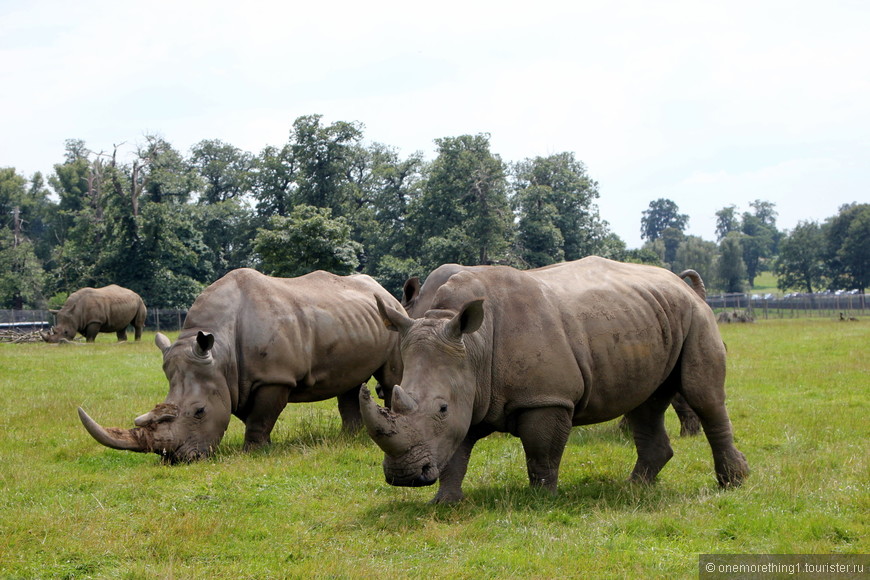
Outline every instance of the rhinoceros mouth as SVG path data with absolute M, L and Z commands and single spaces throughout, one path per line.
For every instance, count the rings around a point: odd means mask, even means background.
M 386 482 L 390 485 L 405 487 L 422 487 L 432 485 L 438 480 L 439 474 L 439 470 L 433 463 L 426 461 L 413 463 L 391 460 L 389 458 L 385 460 L 383 467 Z
M 202 448 L 183 446 L 173 450 L 157 447 L 154 451 L 160 456 L 163 463 L 169 465 L 174 465 L 190 463 L 210 458 L 213 453 L 213 447 Z

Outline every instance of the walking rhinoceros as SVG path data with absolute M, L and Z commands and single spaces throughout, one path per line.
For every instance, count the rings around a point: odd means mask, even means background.
M 430 309 L 437 290 L 454 274 L 462 270 L 477 271 L 485 270 L 492 266 L 467 266 L 456 264 L 444 264 L 435 269 L 428 275 L 424 284 L 420 284 L 419 278 L 413 276 L 404 283 L 402 304 L 410 318 L 420 318 Z M 678 392 L 671 401 L 680 422 L 680 436 L 690 436 L 700 433 L 700 422 L 697 416 Z M 679 278 L 689 278 L 692 287 L 702 299 L 706 300 L 706 290 L 700 276 L 693 270 L 686 270 L 679 274 Z M 524 271 L 534 277 L 539 272 L 562 265 L 556 264 Z M 620 423 L 621 427 L 628 429 L 628 421 L 624 418 Z
M 664 426 L 664 413 L 674 394 L 680 392 L 700 418 L 713 453 L 716 476 L 721 486 L 739 485 L 748 473 L 747 461 L 734 445 L 731 425 L 725 406 L 725 350 L 710 307 L 676 275 L 657 267 L 618 263 L 593 256 L 530 273 L 503 266 L 455 272 L 436 292 L 430 311 L 416 321 L 385 301 L 378 302 L 385 324 L 400 333 L 404 370 L 403 385 L 393 387 L 391 410 L 377 406 L 366 387 L 360 391 L 361 411 L 369 434 L 385 453 L 383 468 L 388 484 L 417 487 L 441 481 L 434 502 L 453 502 L 463 498 L 461 487 L 474 442 L 494 432 L 508 432 L 522 439 L 530 484 L 556 492 L 560 461 L 572 426 L 596 423 L 627 415 L 639 457 L 630 478 L 645 482 L 653 480 L 673 454 Z
M 85 336 L 87 342 L 94 342 L 98 333 L 115 332 L 119 341 L 127 341 L 127 327 L 133 325 L 135 333 L 135 340 L 140 341 L 146 318 L 146 307 L 140 296 L 131 290 L 115 285 L 99 288 L 83 288 L 71 293 L 61 310 L 50 310 L 56 317 L 56 324 L 51 330 L 51 334 L 41 334 L 44 341 L 54 343 L 73 339 L 78 332 Z
M 169 392 L 164 402 L 135 420 L 135 429 L 102 428 L 79 407 L 79 415 L 88 432 L 99 442 L 111 448 L 157 453 L 170 463 L 193 460 L 211 455 L 221 439 L 233 414 L 245 422 L 245 449 L 269 443 L 274 423 L 288 402 L 311 402 L 337 397 L 344 429 L 352 430 L 361 426 L 358 394 L 360 385 L 374 375 L 380 383 L 391 386 L 401 380 L 402 365 L 396 335 L 385 328 L 376 306 L 375 296 L 395 311 L 402 311 L 401 305 L 370 277 L 362 275 L 343 277 L 320 271 L 293 279 L 272 278 L 251 269 L 235 269 L 206 289 L 191 306 L 178 339 L 172 344 L 159 332 L 155 341 L 163 353 L 163 369 L 169 381 Z

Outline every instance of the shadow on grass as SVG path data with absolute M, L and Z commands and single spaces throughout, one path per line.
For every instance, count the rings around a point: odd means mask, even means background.
M 516 483 L 485 485 L 465 490 L 465 497 L 460 503 L 445 505 L 405 499 L 380 502 L 363 511 L 357 525 L 378 530 L 404 531 L 424 527 L 429 520 L 446 521 L 462 521 L 485 515 L 500 517 L 504 515 L 527 513 L 537 518 L 542 517 L 570 522 L 580 522 L 583 516 L 593 512 L 642 513 L 655 513 L 671 505 L 679 505 L 708 494 L 711 490 L 703 488 L 687 493 L 656 483 L 650 485 L 632 483 L 627 480 L 602 477 L 587 477 L 564 482 L 555 496 L 542 489 L 532 489 L 526 484 Z M 431 488 L 433 497 L 437 490 L 437 484 Z

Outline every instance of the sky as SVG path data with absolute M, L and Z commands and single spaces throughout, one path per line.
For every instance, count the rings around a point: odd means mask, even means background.
M 365 142 L 392 145 L 404 158 L 418 151 L 433 159 L 436 138 L 488 133 L 492 152 L 508 162 L 571 151 L 598 184 L 600 215 L 630 248 L 639 247 L 642 212 L 657 198 L 672 199 L 690 219 L 686 233 L 715 241 L 715 212 L 731 204 L 746 212 L 755 199 L 775 203 L 779 229 L 791 229 L 801 220 L 823 221 L 848 202 L 870 203 L 870 6 L 865 0 L 589 1 L 442 0 L 438 2 L 320 0 L 316 2 L 209 1 L 0 0 L 0 167 L 12 167 L 25 178 L 40 170 L 46 176 L 63 158 L 66 139 L 81 139 L 93 151 L 132 153 L 147 135 L 159 135 L 184 154 L 203 139 L 217 139 L 257 155 L 265 146 L 286 144 L 295 118 L 318 113 L 326 124 L 342 121 L 362 123 Z

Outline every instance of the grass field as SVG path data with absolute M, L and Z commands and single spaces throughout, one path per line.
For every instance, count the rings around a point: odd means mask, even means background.
M 869 553 L 868 518 L 870 511 L 870 356 L 870 321 L 843 324 L 832 320 L 798 319 L 725 326 L 721 329 L 729 350 L 729 406 L 739 448 L 746 454 L 753 472 L 742 488 L 723 492 L 715 486 L 710 450 L 703 437 L 679 439 L 676 418 L 668 413 L 675 455 L 651 487 L 626 482 L 635 458 L 634 448 L 612 423 L 575 429 L 564 456 L 558 497 L 528 490 L 520 441 L 500 434 L 482 441 L 474 451 L 464 487 L 468 499 L 456 506 L 429 506 L 435 488 L 393 488 L 384 483 L 380 463 L 383 455 L 365 435 L 342 436 L 334 402 L 289 406 L 276 427 L 271 448 L 251 454 L 242 453 L 242 424 L 235 419 L 215 458 L 196 464 L 163 466 L 156 456 L 101 448 L 83 429 L 74 410 L 80 405 L 104 425 L 132 426 L 132 419 L 164 399 L 167 388 L 151 333 L 139 344 L 115 344 L 113 336 L 101 335 L 95 345 L 0 344 L 0 480 L 0 577 L 19 578 L 415 578 L 698 577 L 698 553 Z

